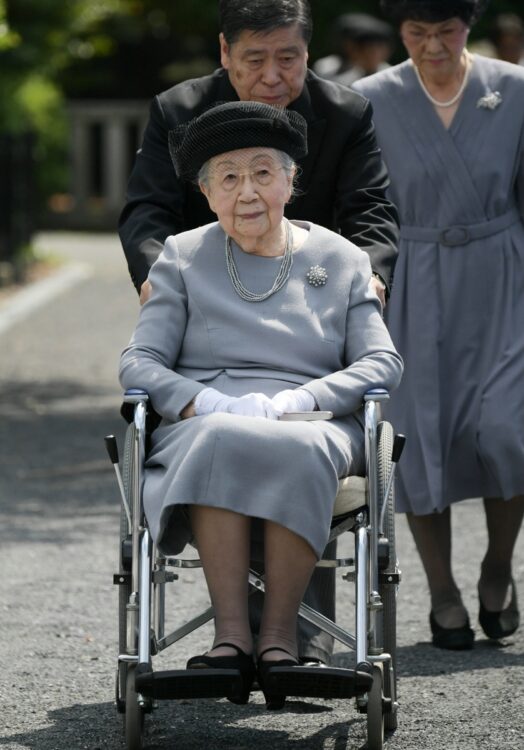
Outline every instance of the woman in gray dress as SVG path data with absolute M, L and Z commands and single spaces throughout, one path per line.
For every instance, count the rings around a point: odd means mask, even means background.
M 145 387 L 162 421 L 154 433 L 145 471 L 144 507 L 153 536 L 162 552 L 178 553 L 193 536 L 198 547 L 215 613 L 215 639 L 211 651 L 188 661 L 188 667 L 238 667 L 244 676 L 246 701 L 253 676 L 253 642 L 248 619 L 248 565 L 257 548 L 250 541 L 263 541 L 266 594 L 257 644 L 260 681 L 275 663 L 296 665 L 296 624 L 298 608 L 315 565 L 326 545 L 339 478 L 363 469 L 362 395 L 371 387 L 396 388 L 403 368 L 382 320 L 379 300 L 369 286 L 371 270 L 367 255 L 339 235 L 306 221 L 288 222 L 283 216 L 285 204 L 291 199 L 295 160 L 306 151 L 306 122 L 299 114 L 257 103 L 235 102 L 217 105 L 171 134 L 171 151 L 178 175 L 196 180 L 218 217 L 218 222 L 168 238 L 163 252 L 151 270 L 152 297 L 143 307 L 132 341 L 121 357 L 121 385 Z M 309 412 L 317 409 L 333 411 L 333 421 L 279 421 L 284 412 Z M 284 705 L 265 696 L 272 709 Z
M 406 512 L 427 575 L 431 597 L 430 620 L 434 645 L 446 648 L 471 648 L 475 638 L 451 568 L 450 504 L 468 498 L 483 496 L 489 540 L 478 583 L 480 626 L 491 639 L 507 636 L 518 628 L 519 616 L 510 563 L 524 512 L 524 100 L 524 69 L 469 53 L 466 48 L 469 30 L 484 4 L 473 0 L 385 0 L 382 7 L 397 24 L 410 59 L 354 86 L 372 101 L 377 137 L 391 177 L 391 196 L 401 216 L 401 242 L 393 292 L 387 313 L 391 336 L 407 365 L 402 384 L 392 400 L 390 417 L 408 439 L 397 481 L 397 510 Z

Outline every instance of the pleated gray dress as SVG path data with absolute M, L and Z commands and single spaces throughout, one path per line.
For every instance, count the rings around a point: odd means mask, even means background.
M 288 528 L 305 539 L 320 558 L 326 544 L 339 477 L 363 471 L 362 397 L 370 387 L 396 388 L 403 366 L 382 320 L 379 303 L 368 287 L 371 271 L 368 256 L 339 235 L 313 224 L 299 223 L 310 232 L 307 241 L 294 252 L 290 277 L 284 288 L 261 303 L 244 302 L 234 290 L 225 265 L 225 235 L 218 222 L 168 238 L 163 252 L 150 271 L 153 295 L 143 308 L 131 343 L 122 355 L 120 373 L 122 386 L 145 388 L 163 421 L 154 432 L 146 466 L 143 503 L 153 537 L 164 553 L 177 554 L 191 538 L 186 505 L 195 504 L 225 508 L 260 519 L 268 519 Z M 288 422 L 217 413 L 180 420 L 180 413 L 202 388 L 210 386 L 232 397 L 258 391 L 271 396 L 284 389 L 304 386 L 313 394 L 320 409 L 332 410 L 336 418 L 330 421 Z M 242 283 L 254 292 L 266 291 L 274 281 L 281 259 L 245 254 L 233 243 L 234 256 Z M 313 287 L 305 277 L 313 265 L 321 265 L 329 274 L 325 286 Z
M 402 384 L 391 400 L 389 415 L 398 430 L 406 433 L 407 441 L 397 477 L 397 509 L 422 514 L 441 511 L 456 501 L 477 496 L 510 498 L 524 492 L 524 165 L 524 68 L 474 55 L 469 83 L 450 127 L 447 131 L 420 87 L 410 60 L 359 82 L 354 87 L 372 101 L 377 135 L 391 178 L 390 198 L 398 205 L 401 221 L 401 245 L 386 319 L 394 342 L 406 362 Z

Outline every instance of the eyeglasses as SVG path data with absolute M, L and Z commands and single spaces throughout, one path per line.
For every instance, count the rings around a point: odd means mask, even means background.
M 269 166 L 259 166 L 247 171 L 237 171 L 233 169 L 221 170 L 215 170 L 212 176 L 223 191 L 227 192 L 231 192 L 238 188 L 244 178 L 249 177 L 251 183 L 257 186 L 268 186 L 272 184 L 283 167 L 274 165 Z
M 427 42 L 433 37 L 437 40 L 443 43 L 454 43 L 459 41 L 468 30 L 468 27 L 462 23 L 455 23 L 452 25 L 446 25 L 432 32 L 426 31 L 420 27 L 408 27 L 402 29 L 402 39 L 407 43 L 415 46 Z

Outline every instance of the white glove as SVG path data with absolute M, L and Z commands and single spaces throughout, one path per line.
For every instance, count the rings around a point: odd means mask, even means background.
M 272 401 L 269 397 L 261 393 L 251 393 L 232 400 L 233 402 L 228 407 L 228 412 L 234 414 L 246 416 L 263 417 L 270 419 L 277 419 L 278 415 L 274 408 Z
M 281 391 L 274 396 L 272 400 L 273 406 L 278 416 L 280 416 L 285 413 L 314 411 L 316 407 L 314 396 L 305 389 L 299 388 L 294 390 L 290 389 Z
M 194 406 L 196 415 L 199 416 L 209 414 L 213 412 L 227 412 L 229 405 L 237 399 L 227 396 L 224 394 L 213 388 L 205 388 L 197 394 L 194 400 Z
M 197 416 L 205 415 L 214 412 L 222 412 L 247 416 L 258 416 L 276 420 L 278 416 L 273 406 L 271 399 L 263 394 L 259 393 L 251 393 L 239 398 L 226 396 L 226 395 L 213 388 L 205 388 L 196 395 L 194 402 L 195 412 Z

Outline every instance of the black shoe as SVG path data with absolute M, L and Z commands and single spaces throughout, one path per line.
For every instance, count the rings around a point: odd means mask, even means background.
M 487 610 L 484 606 L 481 599 L 479 589 L 479 623 L 487 637 L 496 640 L 512 635 L 518 629 L 520 622 L 520 616 L 518 608 L 516 589 L 513 577 L 510 584 L 511 586 L 511 599 L 509 604 L 505 609 L 495 612 Z
M 463 626 L 452 628 L 444 628 L 437 623 L 432 610 L 429 617 L 432 634 L 432 642 L 435 647 L 450 650 L 469 650 L 473 648 L 474 642 L 474 633 L 470 626 L 469 617 L 467 618 L 466 622 Z
M 299 657 L 299 662 L 300 666 L 311 667 L 326 668 L 327 664 L 322 659 L 314 657 L 309 657 Z
M 238 695 L 230 696 L 226 696 L 229 701 L 236 704 L 246 704 L 249 700 L 250 691 L 252 687 L 255 675 L 255 666 L 252 654 L 247 654 L 238 646 L 232 643 L 224 642 L 215 645 L 213 648 L 224 647 L 230 647 L 236 651 L 236 655 L 230 656 L 210 656 L 206 654 L 191 657 L 186 664 L 186 669 L 210 668 L 219 669 L 229 669 L 236 670 L 240 673 L 242 688 Z
M 259 654 L 257 662 L 258 682 L 266 701 L 266 708 L 269 710 L 278 710 L 284 707 L 286 696 L 270 692 L 267 687 L 269 677 L 271 677 L 272 670 L 276 667 L 295 667 L 299 666 L 297 661 L 286 649 L 275 646 L 267 648 Z M 262 658 L 266 653 L 277 650 L 287 654 L 288 658 L 270 661 L 264 661 Z

